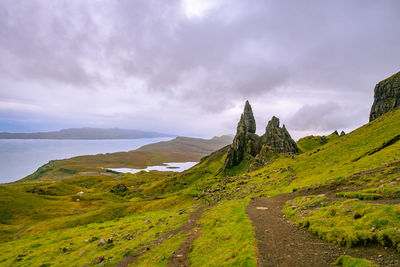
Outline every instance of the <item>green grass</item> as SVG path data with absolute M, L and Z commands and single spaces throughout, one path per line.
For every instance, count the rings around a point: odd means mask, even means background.
M 381 196 L 380 194 L 372 193 L 367 193 L 359 191 L 355 192 L 342 192 L 336 193 L 336 197 L 343 198 L 348 198 L 353 199 L 357 198 L 361 200 L 376 200 L 380 198 L 381 198 Z
M 386 247 L 393 247 L 400 251 L 400 205 L 388 205 L 374 204 L 357 201 L 349 200 L 342 202 L 326 202 L 324 198 L 319 198 L 315 196 L 308 196 L 306 197 L 300 197 L 286 203 L 283 211 L 289 219 L 293 220 L 297 225 L 308 228 L 310 232 L 327 241 L 339 245 L 351 247 L 372 243 L 376 243 Z
M 173 229 L 177 228 L 187 220 L 189 212 L 181 214 L 178 210 L 151 212 L 142 214 L 127 216 L 123 218 L 107 221 L 98 220 L 98 222 L 76 227 L 72 227 L 61 231 L 51 231 L 43 235 L 25 238 L 0 244 L 0 249 L 2 252 L 0 258 L 0 265 L 9 266 L 39 266 L 42 264 L 51 264 L 51 266 L 80 266 L 91 263 L 93 259 L 100 256 L 104 256 L 108 265 L 118 262 L 124 255 L 139 249 L 153 240 Z M 104 238 L 106 241 L 109 237 L 113 237 L 113 243 L 102 246 L 98 246 L 99 239 Z M 172 240 L 177 241 L 183 237 L 179 236 Z M 164 248 L 167 250 L 171 248 Z M 147 220 L 151 221 L 146 223 Z
M 339 138 L 339 136 L 336 132 L 326 136 L 307 136 L 299 139 L 296 143 L 300 151 L 303 153 L 314 150 L 319 147 L 325 144 L 338 138 Z
M 378 267 L 378 265 L 370 261 L 364 259 L 356 258 L 346 255 L 342 255 L 336 260 L 335 265 L 346 267 Z
M 186 235 L 182 233 L 178 233 L 177 235 L 171 237 L 166 240 L 159 246 L 155 248 L 150 250 L 140 257 L 132 264 L 129 266 L 167 266 L 169 257 L 171 256 L 173 252 L 177 250 L 185 239 Z
M 256 266 L 256 243 L 252 226 L 245 212 L 245 208 L 248 202 L 247 200 L 233 200 L 231 201 L 224 201 L 212 207 L 203 214 L 200 220 L 201 232 L 201 236 L 192 244 L 192 251 L 189 256 L 190 263 L 194 266 Z

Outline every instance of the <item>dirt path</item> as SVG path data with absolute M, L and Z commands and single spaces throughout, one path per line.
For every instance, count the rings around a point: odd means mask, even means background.
M 258 264 L 260 266 L 330 266 L 341 255 L 345 254 L 371 260 L 383 266 L 400 266 L 400 254 L 391 249 L 385 249 L 377 246 L 365 247 L 351 249 L 334 246 L 323 241 L 314 236 L 305 229 L 298 228 L 292 223 L 286 219 L 281 211 L 286 201 L 295 197 L 295 194 L 287 194 L 272 198 L 256 198 L 252 199 L 246 209 L 247 214 L 251 220 L 254 227 L 259 250 Z
M 204 211 L 205 211 L 206 207 L 202 207 L 190 214 L 190 217 L 187 222 L 182 225 L 176 229 L 171 231 L 159 238 L 155 240 L 143 248 L 137 251 L 130 255 L 125 257 L 118 263 L 113 266 L 118 267 L 124 267 L 128 266 L 133 263 L 142 255 L 149 250 L 154 248 L 160 245 L 167 239 L 177 234 L 182 231 L 189 233 L 188 237 L 185 240 L 181 247 L 181 248 L 192 235 L 192 230 L 196 227 L 197 223 Z M 182 262 L 187 262 L 187 258 L 188 253 L 185 254 L 185 250 L 183 250 L 181 254 L 174 254 L 177 255 L 182 255 L 182 259 L 186 259 L 186 260 Z M 169 265 L 172 266 L 187 266 L 185 265 Z M 189 249 L 191 244 L 191 243 L 187 245 Z M 172 260 L 175 257 L 171 257 Z
M 177 266 L 189 266 L 189 264 L 188 257 L 190 252 L 190 248 L 192 244 L 200 235 L 200 229 L 198 226 L 198 221 L 204 211 L 204 209 L 200 210 L 189 219 L 186 231 L 190 231 L 188 235 L 184 241 L 181 245 L 179 249 L 174 252 L 171 256 L 168 261 L 168 266 L 172 267 Z

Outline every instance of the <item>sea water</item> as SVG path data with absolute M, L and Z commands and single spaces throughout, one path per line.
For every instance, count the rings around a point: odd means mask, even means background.
M 12 182 L 20 179 L 34 172 L 41 166 L 45 164 L 51 160 L 62 159 L 83 155 L 93 155 L 101 153 L 109 153 L 134 150 L 144 145 L 174 139 L 171 137 L 166 138 L 147 138 L 123 140 L 49 140 L 41 139 L 37 140 L 11 139 L 4 139 L 0 140 L 0 183 Z

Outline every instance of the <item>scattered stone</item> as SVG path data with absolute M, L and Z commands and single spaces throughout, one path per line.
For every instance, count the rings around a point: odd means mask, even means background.
M 76 202 L 80 202 L 80 199 L 76 199 Z
M 113 237 L 109 237 L 107 240 L 107 244 L 112 244 L 113 242 Z
M 268 210 L 268 208 L 266 207 L 256 207 L 257 210 Z
M 29 190 L 25 191 L 28 193 L 29 193 L 41 195 L 56 195 L 48 190 L 45 190 L 41 188 L 34 188 Z
M 105 257 L 104 259 L 104 256 L 100 256 L 96 258 L 92 261 L 91 265 L 95 265 L 100 263 L 104 261 Z
M 104 246 L 106 242 L 105 239 L 101 238 L 98 242 L 97 246 Z
M 145 222 L 146 224 L 150 224 L 152 222 L 150 220 L 146 219 Z
M 121 183 L 122 184 L 118 184 L 113 187 L 110 191 L 112 193 L 119 195 L 124 195 L 128 190 L 128 189 L 126 185 Z

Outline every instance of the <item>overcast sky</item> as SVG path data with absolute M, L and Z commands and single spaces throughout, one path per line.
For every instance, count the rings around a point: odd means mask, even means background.
M 332 1 L 202 0 L 119 0 L 112 1 L 85 0 L 1 0 L 0 5 L 0 131 L 32 131 L 53 130 L 70 127 L 113 127 L 159 131 L 175 134 L 206 137 L 234 132 L 246 99 L 250 100 L 256 119 L 258 133 L 262 134 L 269 119 L 274 115 L 278 116 L 295 138 L 309 134 L 324 134 L 337 130 L 352 130 L 367 122 L 375 84 L 400 70 L 400 1 L 336 0 Z

